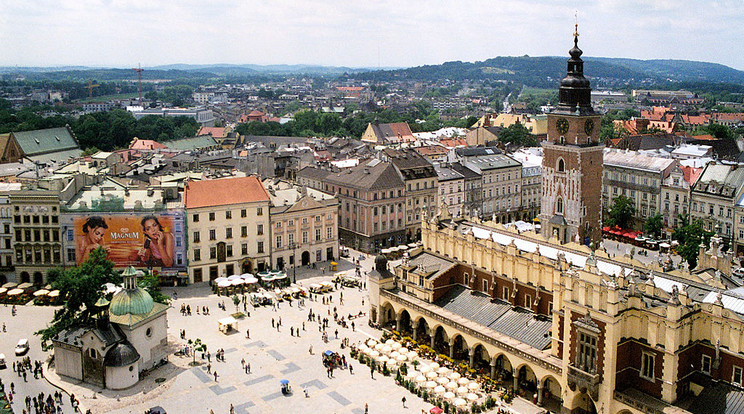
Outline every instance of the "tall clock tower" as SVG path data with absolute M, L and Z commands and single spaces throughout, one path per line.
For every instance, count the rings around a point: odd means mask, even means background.
M 591 105 L 591 92 L 590 83 L 583 75 L 582 51 L 578 47 L 578 34 L 576 25 L 573 48 L 569 51 L 570 57 L 567 64 L 567 75 L 562 79 L 559 91 L 559 103 L 555 110 L 548 114 L 548 128 L 547 139 L 543 144 L 542 187 L 541 211 L 539 216 L 542 234 L 546 237 L 557 236 L 561 243 L 579 240 L 583 245 L 592 242 L 598 243 L 601 237 L 601 195 L 604 146 L 599 143 L 600 115 L 595 113 Z

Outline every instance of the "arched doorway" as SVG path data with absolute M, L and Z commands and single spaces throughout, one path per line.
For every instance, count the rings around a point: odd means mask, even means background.
M 573 409 L 571 410 L 571 414 L 597 414 L 597 410 L 595 405 L 593 401 L 589 395 L 585 393 L 580 393 L 575 396 L 573 402 Z
M 306 266 L 309 265 L 310 261 L 310 254 L 308 251 L 304 251 L 301 256 L 301 260 L 302 266 Z
M 430 329 L 427 322 L 425 318 L 421 317 L 415 324 L 415 340 L 420 343 L 428 346 L 431 342 L 431 337 L 429 331 Z
M 400 323 L 397 327 L 402 336 L 408 336 L 412 335 L 412 328 L 410 315 L 407 310 L 403 310 L 400 315 Z
M 540 403 L 547 409 L 552 412 L 560 412 L 562 405 L 562 389 L 558 380 L 551 376 L 547 376 L 542 381 L 542 397 Z
M 242 262 L 241 267 L 241 273 L 252 273 L 253 269 L 253 265 L 251 261 L 248 259 L 246 259 Z
M 529 400 L 531 400 L 533 395 L 537 392 L 537 380 L 533 370 L 526 364 L 521 366 L 518 371 L 517 383 L 519 388 L 520 395 L 521 394 Z
M 472 367 L 477 372 L 483 375 L 490 375 L 490 356 L 487 351 L 485 347 L 480 344 L 475 346 L 473 356 L 473 363 Z
M 502 385 L 510 387 L 513 385 L 512 376 L 513 378 L 513 372 L 512 365 L 508 358 L 503 354 L 502 354 L 497 357 L 495 365 L 495 376 L 497 380 L 502 382 Z
M 394 309 L 390 303 L 386 303 L 380 307 L 379 322 L 380 326 L 391 329 L 395 329 L 396 321 L 396 315 Z
M 447 334 L 442 326 L 438 326 L 435 331 L 434 338 L 434 345 L 433 349 L 439 353 L 446 355 L 449 355 L 449 338 Z
M 30 281 L 30 275 L 28 272 L 24 271 L 25 272 L 21 272 L 20 278 L 20 282 L 23 283 L 29 283 Z
M 462 361 L 469 362 L 469 355 L 468 346 L 462 335 L 457 334 L 454 339 L 453 348 L 451 352 L 451 357 L 456 361 Z
M 43 283 L 43 273 L 36 271 L 33 276 L 35 286 L 36 285 L 42 285 Z

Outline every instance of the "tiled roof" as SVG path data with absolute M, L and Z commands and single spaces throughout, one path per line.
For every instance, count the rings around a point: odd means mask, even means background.
M 604 164 L 614 166 L 649 171 L 659 172 L 663 171 L 676 162 L 674 159 L 648 156 L 634 151 L 628 151 L 608 149 L 604 151 Z
M 218 138 L 222 138 L 226 136 L 226 128 L 222 127 L 201 127 L 197 135 L 210 135 L 213 137 Z
M 680 166 L 684 174 L 684 180 L 691 185 L 694 185 L 697 180 L 700 176 L 704 168 L 698 168 L 687 166 Z
M 247 177 L 238 177 L 188 182 L 184 191 L 186 208 L 194 208 L 223 205 L 228 205 L 264 201 L 269 201 L 269 196 L 262 184 L 257 178 L 253 176 Z
M 551 344 L 550 330 L 552 325 L 551 319 L 544 317 L 539 317 L 527 310 L 517 308 L 513 309 L 510 304 L 498 300 L 492 301 L 492 297 L 481 292 L 472 292 L 463 286 L 459 285 L 452 288 L 443 296 L 437 300 L 435 304 L 449 311 L 515 339 L 539 350 L 544 350 Z
M 14 132 L 13 135 L 21 148 L 25 156 L 30 156 L 75 149 L 79 149 L 79 145 L 67 127 L 54 128 L 39 130 L 20 132 Z
M 142 150 L 163 149 L 167 148 L 166 146 L 160 143 L 153 140 L 145 140 L 137 138 L 134 138 L 130 145 L 130 149 Z
M 386 124 L 374 123 L 370 124 L 374 133 L 377 138 L 377 142 L 383 143 L 388 142 L 400 143 L 405 142 L 414 142 L 415 139 L 408 124 L 404 122 L 400 123 L 392 123 Z
M 327 182 L 347 186 L 370 190 L 404 187 L 403 182 L 392 163 L 381 161 L 377 159 L 372 159 L 357 166 L 343 170 L 339 172 L 328 174 L 325 178 Z
M 186 138 L 168 141 L 165 142 L 168 148 L 172 149 L 181 150 L 196 150 L 214 147 L 218 145 L 214 138 L 210 135 L 201 135 L 201 136 Z

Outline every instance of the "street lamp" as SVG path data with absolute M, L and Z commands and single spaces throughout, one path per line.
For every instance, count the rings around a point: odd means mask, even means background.
M 297 245 L 293 242 L 291 242 L 289 247 L 292 249 L 293 253 L 293 283 L 296 283 L 296 270 L 297 264 L 296 249 Z

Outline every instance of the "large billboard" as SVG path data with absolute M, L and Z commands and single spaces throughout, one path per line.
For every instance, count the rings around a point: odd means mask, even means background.
M 93 250 L 102 247 L 106 250 L 108 259 L 118 267 L 132 266 L 159 269 L 186 269 L 185 253 L 183 212 L 165 212 L 156 214 L 135 212 L 127 214 L 103 213 L 92 213 L 76 215 L 72 218 L 72 226 L 74 230 L 76 265 L 85 261 Z

